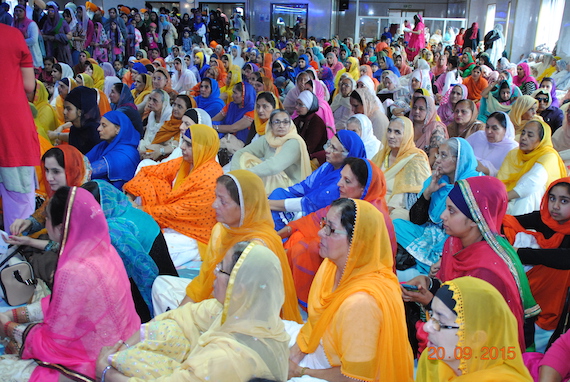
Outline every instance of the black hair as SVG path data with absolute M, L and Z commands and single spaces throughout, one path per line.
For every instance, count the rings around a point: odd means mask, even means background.
M 182 60 L 178 57 L 177 57 L 173 60 L 178 62 L 181 63 L 182 63 Z
M 549 193 L 554 187 L 561 186 L 566 188 L 566 192 L 570 195 L 570 183 L 566 182 L 560 182 L 555 185 L 551 187 L 550 186 Z
M 243 90 L 244 86 L 243 82 L 238 82 L 240 83 L 235 84 L 234 89 L 238 91 L 238 92 L 243 94 Z
M 177 99 L 181 99 L 185 102 L 186 106 L 186 109 L 188 109 L 192 107 L 192 102 L 189 96 L 182 94 L 179 95 L 175 98 Z
M 450 56 L 447 63 L 451 65 L 453 69 L 457 69 L 458 67 L 459 62 L 458 57 L 454 56 Z M 459 71 L 457 71 L 455 75 L 456 80 L 457 80 L 459 75 Z
M 155 69 L 154 65 L 150 64 L 146 64 L 148 65 L 145 65 L 145 67 L 149 73 L 154 73 Z
M 356 203 L 351 199 L 345 198 L 341 198 L 332 202 L 331 207 L 336 207 L 340 210 L 341 218 L 341 224 L 348 234 L 349 242 L 351 242 L 353 237 L 355 220 L 356 220 Z
M 52 66 L 52 70 L 56 70 L 61 73 L 63 72 L 62 67 L 59 63 L 54 63 Z
M 542 85 L 545 81 L 551 82 L 554 86 L 555 82 L 554 79 L 551 77 L 544 77 L 540 83 L 541 87 Z
M 67 186 L 62 186 L 55 192 L 50 201 L 48 206 L 48 210 L 51 221 L 52 226 L 57 226 L 63 223 L 65 212 L 67 202 L 71 188 Z
M 227 190 L 232 200 L 239 205 L 241 205 L 240 202 L 238 187 L 233 178 L 227 175 L 222 175 L 217 179 L 217 183 L 218 183 L 224 186 Z
M 86 61 L 85 64 L 86 68 L 89 67 L 93 70 L 94 70 L 94 69 L 93 65 L 91 61 Z
M 481 70 L 481 66 L 477 65 L 472 69 L 472 72 L 476 70 L 482 71 Z
M 231 260 L 231 267 L 230 274 L 233 269 L 235 265 L 238 261 L 244 251 L 250 243 L 250 242 L 246 241 L 242 241 L 237 243 L 232 247 L 233 251 L 233 252 Z
M 274 109 L 276 106 L 275 98 L 273 96 L 270 92 L 264 91 L 262 92 L 260 92 L 257 96 L 257 100 L 263 99 L 264 100 L 271 104 Z
M 534 123 L 538 125 L 539 127 L 538 132 L 540 140 L 541 142 L 544 137 L 544 128 L 542 124 L 539 121 L 535 120 L 531 120 L 525 124 L 525 127 L 531 123 Z
M 249 382 L 278 382 L 278 381 L 270 379 L 262 378 L 253 378 L 248 381 Z
M 85 183 L 80 187 L 90 192 L 94 197 L 99 204 L 101 204 L 101 198 L 100 189 L 98 183 L 94 181 L 90 181 Z
M 55 158 L 59 166 L 65 169 L 65 161 L 63 152 L 60 148 L 56 147 L 52 147 L 44 153 L 41 159 L 44 163 L 47 158 Z
M 350 95 L 350 97 L 355 99 L 356 100 L 361 104 L 363 105 L 364 104 L 362 99 L 361 97 L 356 90 L 353 90 Z
M 490 118 L 495 118 L 503 128 L 507 129 L 507 117 L 504 113 L 500 112 L 495 112 L 490 115 L 489 116 L 487 120 Z
M 138 73 L 137 75 L 141 76 L 141 80 L 143 84 L 144 82 L 145 86 L 147 82 L 146 83 L 147 79 L 147 75 L 146 77 L 143 73 Z
M 121 94 L 123 86 L 123 83 L 122 82 L 118 82 L 114 84 L 113 83 L 113 88 L 120 94 Z
M 351 157 L 346 157 L 343 162 L 343 166 L 348 165 L 355 176 L 356 176 L 357 180 L 361 186 L 365 187 L 367 183 L 369 175 L 368 171 L 368 167 L 365 160 L 361 158 Z

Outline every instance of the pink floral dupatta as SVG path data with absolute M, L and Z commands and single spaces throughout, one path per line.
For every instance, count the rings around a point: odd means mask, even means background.
M 119 340 L 127 340 L 140 326 L 140 319 L 136 313 L 131 293 L 130 284 L 122 261 L 110 241 L 106 219 L 99 204 L 89 192 L 80 188 L 72 187 L 70 192 L 64 217 L 62 240 L 58 264 L 55 272 L 53 294 L 42 299 L 43 322 L 32 326 L 24 335 L 23 345 L 21 354 L 23 359 L 35 359 L 40 366 L 35 369 L 30 379 L 31 382 L 45 382 L 58 381 L 60 373 L 76 380 L 87 380 L 95 378 L 95 362 L 102 347 L 113 345 Z

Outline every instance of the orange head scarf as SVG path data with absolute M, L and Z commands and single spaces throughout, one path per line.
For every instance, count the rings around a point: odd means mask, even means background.
M 258 114 L 257 107 L 254 110 L 254 122 L 257 134 L 261 136 L 266 134 L 266 130 L 267 124 L 269 119 L 262 121 Z M 259 93 L 256 100 L 260 98 L 261 95 L 266 93 L 271 95 L 273 99 L 275 104 L 274 109 L 282 109 L 281 101 L 276 97 L 274 93 L 269 91 L 265 91 Z
M 355 379 L 371 381 L 381 380 L 392 381 L 412 381 L 413 357 L 407 338 L 404 309 L 398 280 L 393 271 L 393 259 L 388 232 L 382 213 L 367 201 L 350 199 L 355 203 L 356 217 L 347 260 L 339 285 L 334 288 L 334 283 L 337 267 L 331 260 L 325 259 L 317 272 L 309 294 L 309 320 L 302 328 L 296 342 L 304 353 L 314 352 L 327 332 L 327 340 L 322 342 L 328 359 L 332 353 L 338 355 L 342 374 Z M 364 347 L 353 349 L 354 354 L 342 354 L 342 340 L 348 338 L 358 338 L 371 329 L 361 323 L 335 316 L 346 299 L 360 291 L 372 296 L 382 313 L 382 318 L 375 348 Z
M 171 139 L 178 141 L 180 132 L 180 126 L 183 120 L 175 118 L 173 114 L 170 119 L 164 123 L 156 134 L 152 144 L 157 144 L 166 142 Z M 195 99 L 193 97 L 189 97 L 191 104 L 187 109 L 197 107 Z
M 223 259 L 227 251 L 240 241 L 258 241 L 267 247 L 279 258 L 284 276 L 285 298 L 281 318 L 302 322 L 291 272 L 285 252 L 280 238 L 276 233 L 264 185 L 260 177 L 247 170 L 236 170 L 225 174 L 233 179 L 238 189 L 241 213 L 240 225 L 236 227 L 231 227 L 221 223 L 217 223 L 212 230 L 210 240 L 202 264 L 199 275 L 191 281 L 186 290 L 187 295 L 195 302 L 203 301 L 211 296 L 215 277 L 214 272 L 215 268 Z
M 74 186 L 79 187 L 86 181 L 85 176 L 85 163 L 83 154 L 73 146 L 69 145 L 59 145 L 61 146 L 54 147 L 47 151 L 42 158 L 41 166 L 43 174 L 45 174 L 45 157 L 57 157 L 59 153 L 53 153 L 58 150 L 62 153 L 67 186 L 72 187 Z M 45 188 L 49 197 L 53 196 L 54 192 L 45 178 L 44 179 Z

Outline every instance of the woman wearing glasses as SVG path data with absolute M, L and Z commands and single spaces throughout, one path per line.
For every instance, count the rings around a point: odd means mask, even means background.
M 564 112 L 559 108 L 553 105 L 552 98 L 551 94 L 547 90 L 543 89 L 539 89 L 532 94 L 533 98 L 537 99 L 538 105 L 537 114 L 539 114 L 543 119 L 551 128 L 553 134 L 562 126 L 564 119 Z
M 276 188 L 269 196 L 269 204 L 271 209 L 276 230 L 280 230 L 291 221 L 302 216 L 309 214 L 327 206 L 333 201 L 339 197 L 338 183 L 343 162 L 346 157 L 366 158 L 365 148 L 361 139 L 356 133 L 346 130 L 341 130 L 325 144 L 326 162 L 302 181 L 287 188 Z
M 330 381 L 353 379 L 371 381 L 413 381 L 413 366 L 412 353 L 407 339 L 403 304 L 400 295 L 397 279 L 393 271 L 393 259 L 388 231 L 383 214 L 374 206 L 366 201 L 342 198 L 333 202 L 319 233 L 320 240 L 319 253 L 324 260 L 315 276 L 308 302 L 308 322 L 299 328 L 294 325 L 287 325 L 289 334 L 297 338 L 290 352 L 289 378 L 309 376 Z
M 246 169 L 261 177 L 264 183 L 267 194 L 279 187 L 289 187 L 305 179 L 311 172 L 310 160 L 305 141 L 299 135 L 288 113 L 282 109 L 272 111 L 269 121 L 269 127 L 265 134 L 245 147 L 237 151 L 232 158 L 231 165 L 231 170 Z
M 518 345 L 517 322 L 504 299 L 494 286 L 483 280 L 472 277 L 461 277 L 443 284 L 432 301 L 431 319 L 423 326 L 428 334 L 428 346 L 423 352 L 419 362 L 416 381 L 457 381 L 462 380 L 533 381 L 523 362 L 521 351 Z
M 529 283 L 519 258 L 515 251 L 506 239 L 499 234 L 502 222 L 506 212 L 508 200 L 505 187 L 497 178 L 486 176 L 458 180 L 448 194 L 441 217 L 445 231 L 449 236 L 445 242 L 440 269 L 436 279 L 421 275 L 407 282 L 407 284 L 418 286 L 419 291 L 409 291 L 402 289 L 404 301 L 420 302 L 425 306 L 429 305 L 440 284 L 440 280 L 444 282 L 467 276 L 472 276 L 490 283 L 500 292 L 518 323 L 518 349 L 525 349 L 523 326 L 524 320 L 539 313 L 540 309 L 531 294 Z M 477 344 L 475 351 L 479 351 L 484 344 Z M 470 346 L 469 342 L 459 346 Z M 484 310 L 486 316 L 487 303 Z M 506 343 L 500 346 L 510 346 Z

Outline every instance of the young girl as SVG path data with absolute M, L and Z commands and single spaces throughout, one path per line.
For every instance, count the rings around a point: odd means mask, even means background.
M 109 42 L 105 31 L 101 23 L 97 22 L 94 27 L 94 37 L 91 43 L 93 47 L 93 58 L 100 62 L 108 62 L 108 52 L 107 50 Z
M 110 61 L 114 62 L 116 59 L 122 61 L 124 53 L 124 40 L 121 33 L 119 29 L 116 21 L 111 20 L 110 25 L 110 31 L 109 35 L 110 45 Z
M 191 52 L 192 48 L 192 39 L 190 35 L 190 31 L 187 29 L 185 30 L 184 30 L 182 39 L 183 47 L 184 52 Z
M 151 23 L 149 27 L 149 31 L 147 32 L 148 50 L 153 49 L 158 49 L 158 35 L 156 31 L 157 27 L 156 23 Z
M 514 217 L 507 214 L 503 222 L 503 229 L 506 236 L 516 249 L 522 263 L 528 265 L 527 273 L 532 293 L 542 310 L 535 324 L 535 344 L 537 352 L 543 352 L 553 332 L 557 326 L 570 282 L 570 212 L 570 177 L 555 180 L 544 195 L 541 205 L 540 210 Z

